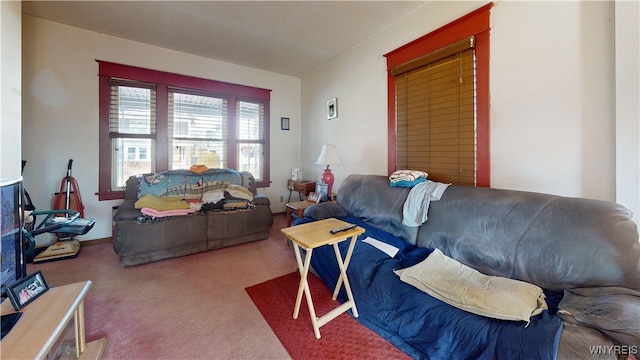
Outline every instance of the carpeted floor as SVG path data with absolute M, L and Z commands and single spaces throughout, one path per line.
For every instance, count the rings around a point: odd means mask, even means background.
M 84 246 L 76 258 L 37 264 L 27 264 L 28 273 L 41 270 L 50 287 L 86 280 L 94 282 L 85 301 L 86 333 L 88 342 L 105 336 L 108 341 L 103 359 L 281 359 L 380 358 L 377 348 L 372 345 L 379 341 L 386 342 L 345 314 L 321 327 L 322 340 L 315 340 L 305 301 L 296 322 L 292 318 L 298 279 L 279 286 L 272 296 L 282 307 L 283 316 L 271 309 L 265 318 L 244 289 L 291 273 L 298 274 L 292 247 L 280 230 L 286 226 L 286 216 L 279 214 L 274 217 L 274 223 L 268 239 L 222 249 L 126 268 L 120 267 L 119 258 L 114 252 L 111 243 Z M 281 320 L 291 344 L 295 344 L 295 352 L 283 346 L 282 333 L 275 333 L 271 327 Z M 319 310 L 324 297 L 331 304 L 331 296 L 314 295 Z M 329 342 L 329 348 L 338 348 L 343 350 L 323 353 Z M 390 355 L 384 358 L 397 358 L 405 355 L 397 351 L 398 356 Z M 329 291 L 321 282 L 320 290 Z
M 302 359 L 409 359 L 409 357 L 372 331 L 360 324 L 347 313 L 343 313 L 320 328 L 321 339 L 316 339 L 313 330 L 306 301 L 303 297 L 298 318 L 293 320 L 293 311 L 300 278 L 299 271 L 294 272 L 247 288 L 247 292 L 293 360 Z M 332 293 L 320 279 L 313 274 L 309 274 L 308 278 L 316 315 L 321 316 L 335 308 L 340 303 L 331 299 Z
M 280 231 L 286 224 L 285 215 L 277 215 L 268 239 L 222 249 L 126 268 L 121 267 L 110 243 L 84 246 L 76 258 L 27 266 L 29 273 L 41 269 L 48 285 L 53 286 L 85 280 L 94 282 L 85 301 L 87 341 L 106 336 L 108 342 L 103 359 L 289 359 L 289 356 L 245 291 L 246 287 L 292 272 L 297 268 L 292 249 Z

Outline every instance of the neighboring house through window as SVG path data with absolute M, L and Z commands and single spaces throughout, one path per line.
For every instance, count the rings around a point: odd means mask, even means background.
M 423 170 L 435 181 L 490 187 L 489 138 L 489 19 L 492 3 L 479 9 L 387 54 L 389 126 L 388 173 L 403 169 Z
M 256 187 L 269 187 L 269 139 L 268 135 L 270 90 L 250 87 L 150 70 L 102 61 L 99 62 L 100 123 L 100 150 L 99 200 L 123 198 L 123 184 L 132 175 L 179 169 L 187 169 L 196 164 L 203 164 L 210 168 L 231 168 L 252 173 L 256 180 Z

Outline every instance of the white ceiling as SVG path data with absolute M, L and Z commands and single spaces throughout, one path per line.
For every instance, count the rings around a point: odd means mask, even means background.
M 23 1 L 22 10 L 24 14 L 106 34 L 183 52 L 251 67 L 296 76 L 301 76 L 358 44 L 423 5 L 427 1 Z

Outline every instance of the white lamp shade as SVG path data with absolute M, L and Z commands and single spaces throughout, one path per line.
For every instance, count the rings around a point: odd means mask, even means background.
M 320 155 L 315 163 L 318 165 L 327 165 L 342 164 L 337 152 L 335 145 L 331 144 L 323 145 L 321 151 Z

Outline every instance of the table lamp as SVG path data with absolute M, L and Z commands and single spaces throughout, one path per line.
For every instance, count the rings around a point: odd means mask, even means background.
M 330 169 L 330 165 L 342 164 L 337 152 L 335 145 L 331 144 L 326 144 L 322 146 L 320 155 L 317 160 L 316 164 L 327 166 L 326 167 L 322 176 L 321 179 L 324 183 L 328 184 L 328 198 L 331 199 L 332 193 L 332 188 L 334 181 L 334 176 Z

